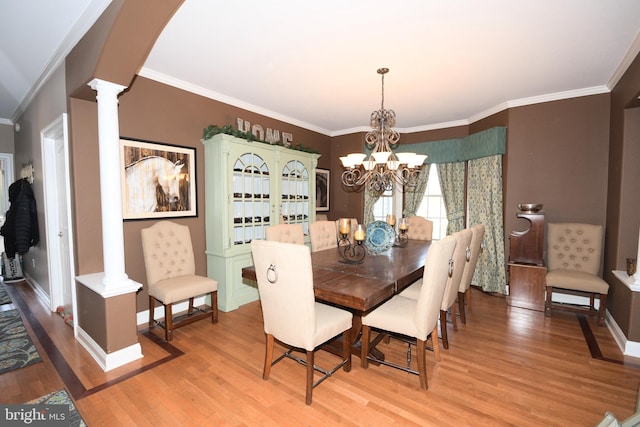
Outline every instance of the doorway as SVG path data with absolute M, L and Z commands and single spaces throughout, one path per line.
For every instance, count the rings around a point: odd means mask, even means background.
M 42 130 L 41 134 L 45 212 L 48 264 L 50 288 L 51 311 L 55 311 L 58 307 L 64 307 L 66 312 L 70 310 L 74 320 L 77 316 L 76 295 L 74 283 L 75 268 L 73 255 L 70 180 L 67 114 L 63 114 Z M 77 334 L 74 323 L 74 336 Z

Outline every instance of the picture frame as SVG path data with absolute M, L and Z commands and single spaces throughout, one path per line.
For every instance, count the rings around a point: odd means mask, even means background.
M 330 193 L 330 170 L 317 168 L 316 171 L 316 210 L 321 212 L 325 211 L 329 211 Z
M 123 219 L 128 220 L 163 218 L 197 217 L 196 180 L 196 149 L 168 144 L 120 137 L 121 176 L 122 200 Z

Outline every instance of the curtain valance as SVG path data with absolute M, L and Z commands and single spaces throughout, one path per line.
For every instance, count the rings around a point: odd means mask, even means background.
M 414 152 L 418 154 L 424 154 L 428 155 L 427 163 L 451 163 L 471 160 L 486 157 L 505 154 L 506 148 L 506 127 L 494 127 L 468 136 L 463 138 L 459 138 L 428 142 L 408 144 L 401 144 L 397 147 L 396 152 Z

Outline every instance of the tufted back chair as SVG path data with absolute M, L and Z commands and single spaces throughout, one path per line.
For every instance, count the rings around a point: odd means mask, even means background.
M 315 221 L 309 225 L 309 233 L 311 244 L 311 251 L 314 252 L 326 249 L 335 248 L 337 247 L 337 233 L 335 221 Z
M 304 232 L 301 224 L 278 224 L 266 228 L 265 235 L 267 241 L 276 241 L 284 243 L 304 244 Z
M 189 299 L 189 314 L 193 313 L 193 297 L 209 294 L 211 298 L 211 304 L 210 309 L 188 317 L 190 323 L 198 319 L 211 315 L 213 323 L 217 322 L 217 281 L 203 276 L 195 275 L 195 262 L 189 228 L 171 221 L 159 221 L 152 226 L 141 230 L 142 245 L 146 272 L 149 298 L 149 328 L 155 327 L 154 314 L 156 300 L 163 304 L 165 312 L 165 323 L 160 325 L 165 328 L 165 340 L 170 341 L 173 336 L 173 330 L 187 323 L 178 322 L 174 323 L 172 316 L 172 304 Z
M 407 232 L 409 239 L 431 241 L 433 232 L 433 222 L 423 217 L 419 216 L 414 216 L 407 219 L 409 227 Z
M 580 271 L 594 275 L 598 274 L 600 268 L 602 239 L 602 226 L 598 225 L 571 223 L 565 223 L 561 224 L 548 224 L 547 247 L 547 264 L 549 270 L 563 269 L 568 270 Z
M 549 223 L 547 233 L 547 263 L 548 271 L 546 277 L 547 292 L 545 308 L 546 315 L 550 317 L 552 308 L 569 308 L 576 312 L 576 307 L 554 304 L 552 300 L 553 289 L 562 289 L 590 293 L 590 305 L 586 313 L 595 315 L 594 297 L 597 293 L 600 297 L 600 306 L 598 312 L 598 323 L 603 326 L 606 306 L 606 296 L 608 292 L 608 284 L 598 276 L 602 254 L 603 227 L 599 225 L 575 223 Z

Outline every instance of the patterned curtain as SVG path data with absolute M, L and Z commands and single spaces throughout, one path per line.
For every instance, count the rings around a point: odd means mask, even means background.
M 503 214 L 502 161 L 501 154 L 469 161 L 468 174 L 468 195 L 469 217 L 468 225 L 482 224 L 485 226 L 484 249 L 478 261 L 472 283 L 479 286 L 486 292 L 494 292 L 506 294 L 506 280 L 504 246 Z
M 377 201 L 381 196 L 383 192 L 376 193 L 367 188 L 365 190 L 364 217 L 364 227 L 375 220 L 373 212 L 374 206 Z
M 404 211 L 403 216 L 406 217 L 414 216 L 419 208 L 424 196 L 427 186 L 431 164 L 427 163 L 424 168 L 420 171 L 417 185 L 414 187 L 409 189 L 405 189 L 404 196 Z
M 464 162 L 456 162 L 454 163 L 443 163 L 437 165 L 438 175 L 439 179 L 448 220 L 447 235 L 449 235 L 465 228 L 464 206 L 465 180 Z

